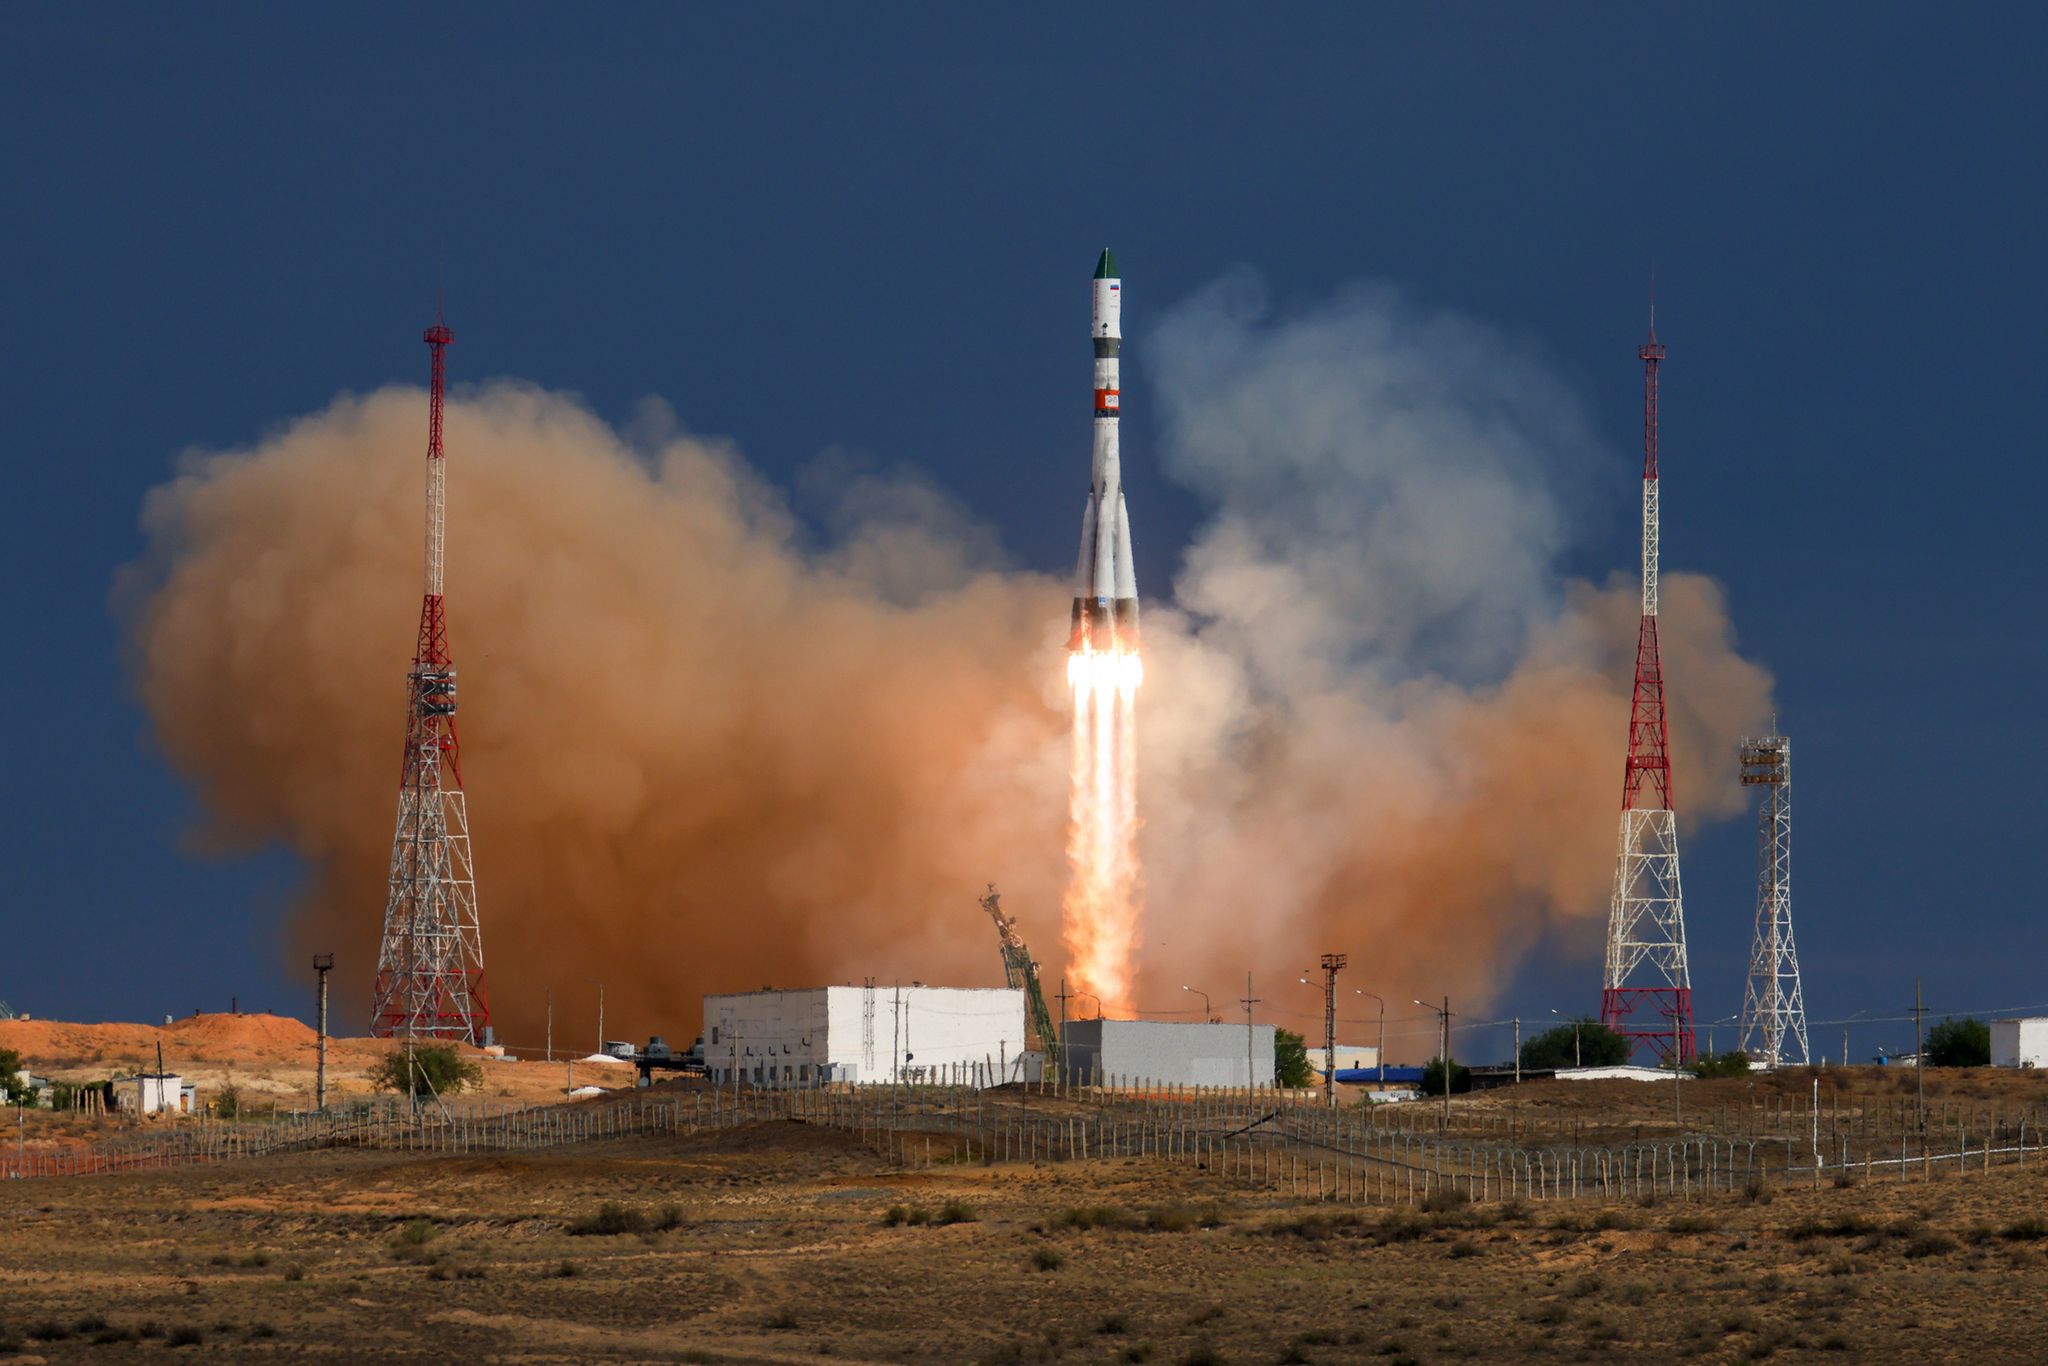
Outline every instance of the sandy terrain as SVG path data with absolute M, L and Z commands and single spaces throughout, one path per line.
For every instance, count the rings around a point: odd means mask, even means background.
M 165 1068 L 198 1085 L 200 1105 L 208 1104 L 221 1087 L 231 1084 L 239 1090 L 244 1107 L 274 1103 L 281 1108 L 311 1108 L 314 1093 L 317 1035 L 299 1020 L 262 1014 L 197 1014 L 162 1027 L 123 1023 L 72 1023 L 37 1020 L 0 1020 L 0 1048 L 18 1051 L 33 1074 L 73 1082 L 98 1081 L 117 1074 L 154 1069 L 160 1045 Z M 566 1051 L 556 1063 L 488 1058 L 475 1049 L 462 1050 L 484 1067 L 483 1097 L 535 1103 L 561 1100 L 570 1079 Z M 366 1038 L 328 1039 L 328 1078 L 330 1101 L 371 1093 L 370 1071 L 392 1049 L 391 1041 Z M 577 1063 L 574 1067 L 575 1085 L 630 1086 L 635 1078 L 631 1067 Z

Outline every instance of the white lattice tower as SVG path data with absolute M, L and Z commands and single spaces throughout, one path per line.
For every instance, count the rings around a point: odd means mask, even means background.
M 1780 734 L 1744 739 L 1740 751 L 1742 784 L 1760 788 L 1758 884 L 1755 929 L 1741 1019 L 1741 1048 L 1758 1066 L 1806 1065 L 1810 1059 L 1802 986 L 1793 932 L 1791 898 L 1791 821 L 1789 740 Z
M 449 651 L 443 584 L 445 462 L 442 437 L 445 384 L 445 351 L 453 333 L 438 321 L 423 337 L 431 349 L 430 430 L 426 477 L 425 584 L 415 661 L 408 673 L 407 729 L 373 1004 L 372 1033 L 378 1036 L 431 1037 L 482 1043 L 489 1024 L 480 929 L 456 724 L 457 676 Z

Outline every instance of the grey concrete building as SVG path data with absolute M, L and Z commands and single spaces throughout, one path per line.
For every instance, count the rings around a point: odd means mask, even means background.
M 1096 1019 L 1069 1021 L 1063 1027 L 1063 1066 L 1070 1081 L 1086 1084 L 1104 1080 L 1130 1080 L 1156 1084 L 1241 1087 L 1247 1084 L 1272 1085 L 1275 1074 L 1275 1027 L 1269 1024 L 1241 1025 Z

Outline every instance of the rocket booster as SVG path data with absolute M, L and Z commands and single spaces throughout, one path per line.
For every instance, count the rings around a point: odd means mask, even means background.
M 1101 254 L 1092 280 L 1093 404 L 1093 455 L 1091 485 L 1084 512 L 1069 644 L 1070 653 L 1138 653 L 1139 612 L 1129 523 L 1121 481 L 1119 448 L 1121 307 L 1121 281 L 1114 254 L 1106 248 Z

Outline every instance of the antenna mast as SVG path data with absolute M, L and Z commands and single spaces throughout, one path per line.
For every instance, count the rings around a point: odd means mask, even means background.
M 449 650 L 443 591 L 445 508 L 445 456 L 443 445 L 446 350 L 453 333 L 438 317 L 423 337 L 431 354 L 430 415 L 425 498 L 424 591 L 416 652 L 408 678 L 407 726 L 398 809 L 373 1004 L 372 1033 L 380 1037 L 436 1037 L 482 1045 L 488 1039 L 489 1011 L 484 990 L 482 951 L 456 723 L 457 676 Z
M 1655 334 L 1653 301 L 1649 337 L 1637 353 L 1644 366 L 1644 460 L 1642 482 L 1642 602 L 1602 1000 L 1602 1023 L 1639 1047 L 1647 1043 L 1660 1061 L 1682 1064 L 1695 1054 L 1662 670 L 1658 642 L 1660 524 L 1658 369 L 1667 352 Z M 1639 1020 L 1635 1014 L 1645 1006 L 1652 1008 Z

